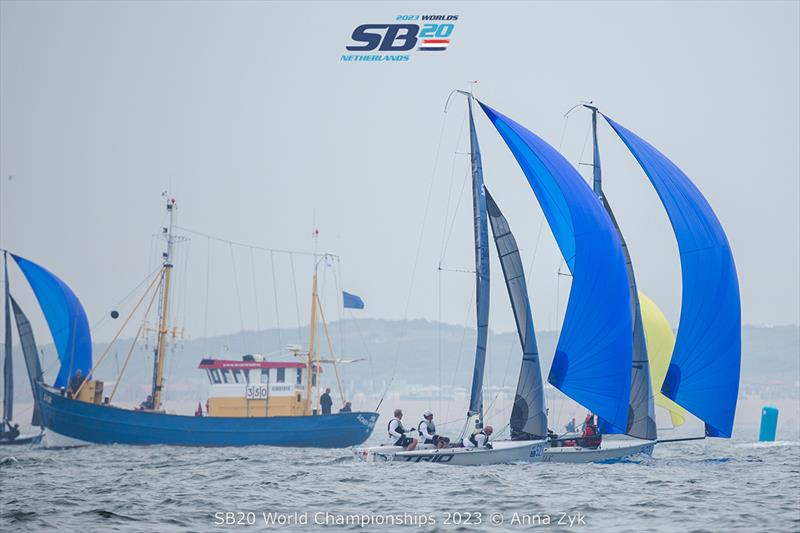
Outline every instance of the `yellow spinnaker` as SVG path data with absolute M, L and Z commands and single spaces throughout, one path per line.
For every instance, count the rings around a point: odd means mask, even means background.
M 652 388 L 656 405 L 667 409 L 670 413 L 673 427 L 677 427 L 683 424 L 685 420 L 686 412 L 683 408 L 664 395 L 660 391 L 668 369 L 675 343 L 675 336 L 664 314 L 653 301 L 642 292 L 638 291 L 640 306 L 646 340 Z

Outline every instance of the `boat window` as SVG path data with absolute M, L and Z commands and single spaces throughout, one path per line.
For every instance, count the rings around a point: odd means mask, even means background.
M 302 369 L 298 368 L 296 372 L 296 384 L 298 385 L 302 385 Z
M 312 372 L 312 385 L 314 388 L 317 384 L 317 372 L 315 367 Z
M 261 372 L 261 383 L 269 383 L 269 370 L 268 368 L 266 369 L 262 369 Z
M 249 371 L 248 369 L 244 369 L 243 371 L 245 379 L 245 382 L 249 384 L 250 380 L 249 379 Z
M 284 383 L 285 381 L 285 368 L 279 368 L 277 369 L 277 373 L 276 382 L 279 383 Z
M 241 377 L 241 373 L 240 369 L 233 369 L 232 372 L 233 378 L 235 383 L 238 383 L 242 382 Z
M 213 382 L 212 374 L 210 369 L 206 369 L 207 375 L 208 378 L 210 383 L 214 383 Z
M 230 383 L 228 374 L 229 370 L 227 369 L 221 369 L 222 378 L 224 383 Z
M 210 371 L 211 379 L 212 383 L 217 384 L 221 383 L 221 381 L 218 369 L 213 369 Z

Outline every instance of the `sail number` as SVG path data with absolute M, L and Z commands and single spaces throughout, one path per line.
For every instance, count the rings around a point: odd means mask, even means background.
M 245 399 L 251 400 L 266 399 L 269 395 L 269 390 L 268 386 L 264 385 L 247 385 L 245 393 Z

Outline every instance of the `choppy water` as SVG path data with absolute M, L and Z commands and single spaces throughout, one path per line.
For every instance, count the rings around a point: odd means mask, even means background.
M 33 449 L 0 450 L 0 530 L 58 529 L 70 531 L 196 531 L 335 530 L 341 528 L 358 531 L 519 531 L 532 528 L 511 520 L 536 520 L 534 529 L 601 531 L 800 531 L 800 442 L 765 444 L 718 440 L 659 445 L 652 459 L 617 464 L 565 465 L 540 464 L 463 467 L 423 464 L 355 464 L 346 450 L 279 449 L 275 448 L 205 449 L 111 446 L 55 450 Z M 283 518 L 296 516 L 309 522 L 295 526 L 266 525 L 262 513 L 278 513 Z M 375 521 L 395 521 L 395 525 L 335 525 L 338 520 L 359 518 Z M 230 511 L 238 521 L 255 521 L 254 525 L 216 525 Z M 502 513 L 502 525 L 491 525 L 492 514 L 496 522 Z M 411 525 L 397 525 L 398 517 Z

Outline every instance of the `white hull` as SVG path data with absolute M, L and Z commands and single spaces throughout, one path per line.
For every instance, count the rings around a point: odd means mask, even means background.
M 481 465 L 541 461 L 545 451 L 545 440 L 537 441 L 496 441 L 492 442 L 493 449 L 459 448 L 451 448 L 405 451 L 396 446 L 384 446 L 368 448 L 354 448 L 354 458 L 368 462 L 410 462 L 414 463 L 425 462 L 456 465 Z
M 576 447 L 546 447 L 542 461 L 554 463 L 589 463 L 623 459 L 635 456 L 652 456 L 655 441 L 610 440 L 602 442 L 601 446 L 595 449 Z

